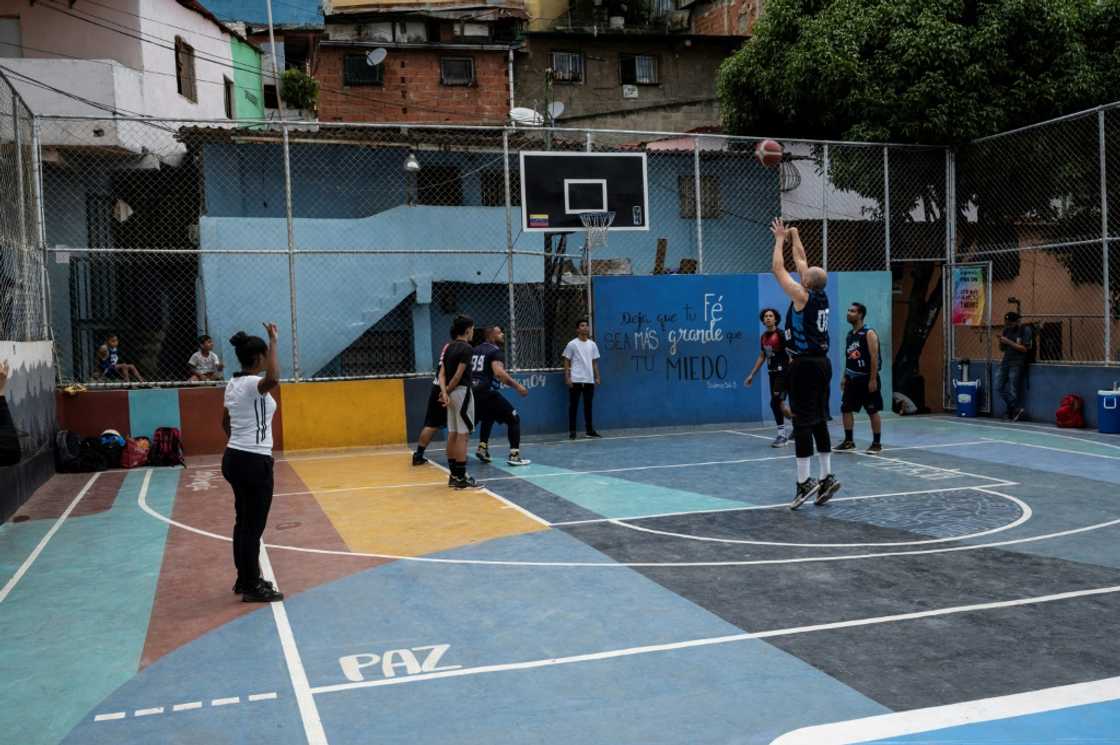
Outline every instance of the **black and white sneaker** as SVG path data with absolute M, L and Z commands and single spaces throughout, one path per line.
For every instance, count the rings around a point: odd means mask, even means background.
M 507 465 L 515 467 L 522 466 L 526 466 L 531 464 L 531 461 L 522 457 L 519 451 L 515 450 L 511 450 L 507 460 Z
M 429 461 L 425 456 L 415 451 L 412 456 L 412 466 L 420 466 L 425 464 Z
M 476 456 L 478 460 L 484 463 L 490 463 L 492 459 L 489 453 L 487 445 L 480 443 L 476 451 Z
M 276 590 L 271 583 L 261 580 L 255 587 L 242 594 L 242 602 L 251 603 L 268 603 L 280 601 L 284 600 L 284 595 Z
M 453 478 L 451 485 L 454 488 L 458 490 L 470 488 L 474 488 L 479 489 L 484 487 L 484 483 L 476 481 L 473 476 L 468 475 L 464 477 Z
M 815 504 L 819 506 L 824 504 L 830 500 L 840 488 L 841 484 L 836 480 L 831 473 L 826 478 L 819 482 L 817 495 L 815 499 Z
M 448 486 L 450 488 L 452 488 L 456 486 L 456 477 L 452 474 L 453 475 L 449 475 Z
M 876 454 L 880 453 L 883 449 L 881 443 L 872 443 L 865 452 L 871 454 Z
M 239 580 L 236 581 L 232 589 L 235 594 L 243 594 L 248 591 L 254 586 L 262 583 L 266 585 L 271 589 L 275 590 L 275 586 L 262 578 L 259 578 L 256 583 L 252 583 L 252 585 L 245 585 Z
M 841 451 L 846 450 L 852 450 L 856 449 L 856 445 L 854 441 L 846 439 L 838 445 L 833 448 L 833 450 Z
M 783 447 L 788 444 L 788 438 L 783 434 L 779 434 L 776 438 L 771 444 L 770 447 L 775 448 L 779 448 Z
M 600 438 L 603 436 L 595 430 L 590 430 L 585 434 L 590 438 Z
M 805 481 L 798 484 L 796 494 L 794 499 L 790 505 L 790 510 L 797 510 L 805 501 L 816 496 L 820 486 L 817 480 L 810 477 Z

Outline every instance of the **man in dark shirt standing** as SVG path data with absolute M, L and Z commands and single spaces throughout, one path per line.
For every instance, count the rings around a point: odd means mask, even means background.
M 828 276 L 821 267 L 810 267 L 796 228 L 786 228 L 781 219 L 775 219 L 770 227 L 775 237 L 772 259 L 772 271 L 779 284 L 791 301 L 786 316 L 787 350 L 792 360 L 789 373 L 790 395 L 797 473 L 797 490 L 790 508 L 796 511 L 808 498 L 814 498 L 817 505 L 825 504 L 841 486 L 831 473 L 831 441 L 828 427 L 830 390 L 832 374 L 829 352 L 829 301 L 825 292 Z M 792 243 L 794 260 L 801 281 L 794 280 L 785 267 L 784 245 L 788 237 Z M 813 479 L 810 474 L 814 443 L 818 454 L 820 481 Z
M 492 460 L 488 448 L 489 437 L 495 422 L 506 424 L 510 447 L 507 464 L 511 466 L 529 465 L 530 461 L 520 457 L 520 418 L 516 409 L 500 392 L 503 383 L 515 389 L 520 396 L 527 397 L 528 390 L 508 374 L 504 366 L 505 359 L 502 347 L 505 339 L 503 330 L 498 326 L 492 326 L 485 329 L 484 342 L 474 348 L 471 365 L 473 390 L 476 401 L 476 411 L 480 426 L 479 444 L 476 455 L 480 461 L 488 463 Z
M 881 412 L 883 408 L 880 374 L 880 347 L 878 333 L 865 323 L 867 308 L 861 303 L 856 302 L 851 304 L 847 312 L 847 321 L 853 328 L 847 335 L 845 355 L 845 370 L 841 381 L 842 399 L 841 409 L 845 434 L 844 441 L 835 448 L 839 450 L 855 450 L 854 435 L 854 415 L 864 408 L 869 416 L 874 441 L 866 452 L 873 454 L 881 452 Z
M 474 403 L 471 390 L 471 379 L 469 371 L 473 350 L 469 342 L 474 332 L 474 323 L 471 318 L 461 315 L 454 319 L 450 333 L 452 340 L 446 349 L 439 373 L 440 400 L 447 408 L 448 441 L 447 445 L 448 465 L 450 473 L 449 486 L 459 489 L 482 486 L 466 473 L 468 439 L 474 427 Z
M 1029 361 L 1029 353 L 1033 343 L 1033 333 L 1030 327 L 1022 324 L 1019 314 L 1012 311 L 1004 315 L 1004 329 L 998 341 L 1004 355 L 997 373 L 996 388 L 1006 406 L 1006 415 L 1009 420 L 1017 421 L 1023 418 L 1025 412 L 1021 405 L 1022 387 L 1026 367 Z

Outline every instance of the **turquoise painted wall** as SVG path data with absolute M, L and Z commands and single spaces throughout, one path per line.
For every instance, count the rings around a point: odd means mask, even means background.
M 235 119 L 265 119 L 261 65 L 261 54 L 257 49 L 231 35 L 231 46 L 234 68 L 232 72 L 235 89 Z

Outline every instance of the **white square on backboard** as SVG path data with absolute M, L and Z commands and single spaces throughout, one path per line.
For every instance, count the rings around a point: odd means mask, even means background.
M 579 214 L 587 212 L 603 212 L 608 211 L 607 206 L 607 183 L 606 179 L 564 179 L 565 214 Z M 593 209 L 573 209 L 571 203 L 570 186 L 577 184 L 591 184 L 600 186 L 601 192 L 601 206 Z

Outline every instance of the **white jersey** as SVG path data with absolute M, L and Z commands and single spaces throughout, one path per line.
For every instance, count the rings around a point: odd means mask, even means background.
M 224 400 L 225 409 L 229 412 L 231 432 L 228 447 L 247 452 L 264 455 L 271 455 L 273 446 L 272 419 L 277 409 L 277 403 L 270 393 L 260 394 L 258 385 L 263 376 L 255 375 L 237 375 L 226 385 Z

